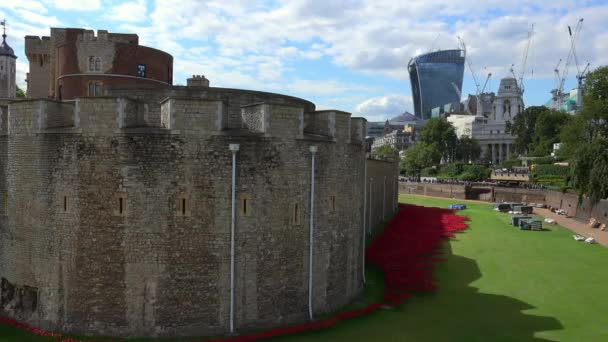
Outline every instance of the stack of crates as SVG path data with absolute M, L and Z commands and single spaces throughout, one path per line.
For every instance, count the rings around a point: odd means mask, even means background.
M 540 231 L 542 231 L 542 221 L 540 220 L 535 219 L 530 221 L 530 226 L 531 230 Z
M 526 219 L 532 220 L 531 219 L 533 218 L 529 216 L 513 216 L 511 222 L 512 225 L 516 227 L 519 227 L 520 221 Z
M 517 206 L 518 209 L 514 209 L 514 210 L 522 212 L 524 214 L 532 214 L 533 212 L 533 207 L 531 206 L 525 206 L 521 205 L 523 206 Z
M 496 203 L 494 206 L 495 209 L 501 212 L 507 212 L 511 210 L 511 205 L 508 203 Z
M 519 222 L 519 228 L 522 230 L 531 230 L 531 226 L 530 223 L 532 220 L 532 218 L 528 219 L 520 219 Z
M 519 223 L 520 229 L 525 230 L 529 230 L 542 231 L 542 221 L 537 219 L 520 219 Z

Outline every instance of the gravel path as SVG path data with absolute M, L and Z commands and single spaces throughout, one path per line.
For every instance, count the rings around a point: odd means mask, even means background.
M 550 218 L 555 220 L 557 224 L 570 230 L 580 235 L 587 237 L 593 237 L 600 245 L 608 246 L 608 231 L 602 231 L 598 229 L 594 229 L 583 223 L 579 221 L 572 218 L 568 218 L 562 215 L 559 215 L 548 210 L 550 209 L 534 208 L 534 213 L 541 216 L 545 218 Z M 543 225 L 547 225 L 547 223 L 543 222 Z

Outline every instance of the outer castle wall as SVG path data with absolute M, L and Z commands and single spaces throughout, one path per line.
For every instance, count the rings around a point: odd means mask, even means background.
M 313 308 L 316 316 L 332 311 L 349 302 L 362 291 L 362 238 L 365 155 L 362 138 L 365 133 L 365 119 L 352 119 L 344 112 L 314 112 L 314 104 L 300 99 L 273 94 L 211 88 L 196 90 L 177 87 L 159 90 L 124 91 L 116 97 L 77 98 L 73 104 L 43 100 L 27 100 L 0 107 L 0 273 L 1 281 L 0 312 L 46 330 L 98 336 L 195 336 L 225 334 L 229 331 L 231 188 L 232 154 L 227 145 L 240 144 L 236 157 L 235 316 L 237 331 L 290 324 L 308 320 L 308 231 L 310 214 L 311 144 L 319 147 L 315 157 L 315 219 L 313 285 Z M 392 172 L 381 161 L 369 164 L 369 175 L 392 177 Z M 395 187 L 386 184 L 385 218 L 390 217 L 396 196 Z M 305 122 L 320 117 L 317 126 L 305 128 Z M 374 198 L 373 210 L 377 215 L 379 202 Z
M 608 223 L 608 200 L 601 200 L 592 207 L 588 198 L 584 198 L 579 206 L 577 194 L 560 192 L 548 190 L 539 190 L 482 186 L 467 187 L 463 185 L 451 184 L 421 183 L 401 183 L 399 187 L 400 193 L 407 194 L 412 194 L 459 199 L 471 199 L 482 200 L 492 202 L 505 202 L 503 201 L 536 203 L 545 204 L 552 207 L 565 210 L 568 216 L 573 217 L 581 221 L 587 222 L 590 218 L 594 218 L 602 223 Z

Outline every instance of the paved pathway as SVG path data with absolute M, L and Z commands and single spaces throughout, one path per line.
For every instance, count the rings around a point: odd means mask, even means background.
M 559 215 L 550 211 L 549 209 L 535 208 L 533 213 L 541 216 L 545 218 L 549 218 L 553 219 L 561 226 L 567 228 L 572 231 L 580 235 L 587 237 L 593 237 L 598 243 L 608 247 L 608 231 L 602 231 L 599 229 L 594 229 L 583 223 L 579 221 L 572 218 L 568 218 L 562 215 Z M 544 226 L 549 224 L 543 222 Z

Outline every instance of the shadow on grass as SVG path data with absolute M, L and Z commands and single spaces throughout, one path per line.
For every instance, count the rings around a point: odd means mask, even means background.
M 501 295 L 481 293 L 470 284 L 483 276 L 475 260 L 452 254 L 451 243 L 447 242 L 443 246 L 445 261 L 439 263 L 435 274 L 438 279 L 438 291 L 430 293 L 419 293 L 397 310 L 399 314 L 405 314 L 405 319 L 402 328 L 409 340 L 424 341 L 551 341 L 533 336 L 538 332 L 563 329 L 562 325 L 555 317 L 538 316 L 525 314 L 523 311 L 534 309 L 532 305 L 511 297 Z

